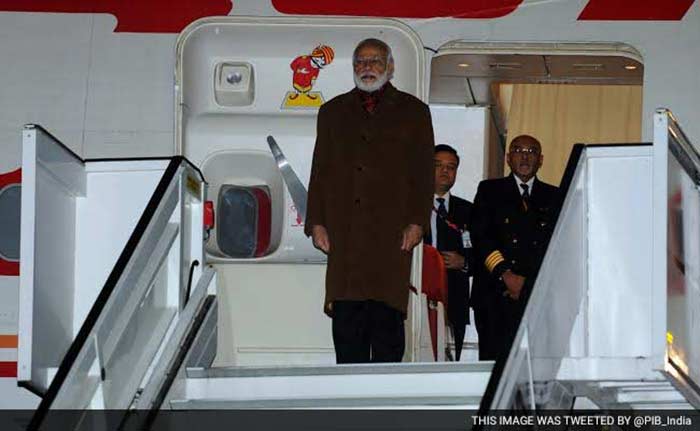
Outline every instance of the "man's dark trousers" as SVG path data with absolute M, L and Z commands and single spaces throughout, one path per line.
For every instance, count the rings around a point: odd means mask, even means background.
M 387 362 L 401 362 L 405 348 L 404 317 L 401 312 L 381 302 L 372 300 L 364 301 L 333 301 L 332 330 L 337 364 L 354 363 Z

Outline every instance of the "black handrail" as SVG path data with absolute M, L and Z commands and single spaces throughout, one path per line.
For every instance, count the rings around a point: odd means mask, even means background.
M 178 375 L 178 372 L 182 366 L 200 330 L 203 325 L 208 314 L 215 302 L 215 295 L 208 295 L 193 320 L 192 325 L 188 333 L 166 375 L 167 377 L 149 410 L 145 423 L 142 429 L 150 429 L 157 416 L 158 412 L 161 408 L 166 399 L 168 393 Z
M 696 185 L 700 186 L 700 167 L 696 166 L 694 162 L 690 158 L 688 154 L 682 146 L 676 141 L 672 139 L 669 139 L 669 151 L 674 157 L 684 171 Z
M 163 160 L 171 160 L 175 157 L 171 156 L 155 156 L 151 157 L 137 157 L 103 158 L 88 158 L 83 161 L 87 163 L 104 162 L 140 161 Z M 206 184 L 206 181 L 203 174 L 200 169 L 189 160 L 182 156 L 174 156 L 186 164 L 195 171 L 196 171 L 200 178 L 200 181 Z
M 676 158 L 686 172 L 697 185 L 700 185 L 700 154 L 690 141 L 671 112 L 665 109 L 656 112 L 665 113 L 669 121 L 667 124 L 669 150 Z
M 63 149 L 72 157 L 81 163 L 84 163 L 84 159 L 83 159 L 72 150 L 64 144 L 55 136 L 40 125 L 36 124 L 24 124 L 24 130 L 29 130 L 36 129 L 40 131 L 48 136 Z
M 191 290 L 194 272 L 195 268 L 201 263 L 197 260 L 194 260 L 191 264 L 190 266 L 187 285 L 186 292 L 185 292 L 183 308 L 186 306 L 189 301 Z
M 136 226 L 103 287 L 89 312 L 76 337 L 71 344 L 58 369 L 46 393 L 42 399 L 29 424 L 29 429 L 38 429 L 45 418 L 51 405 L 57 396 L 80 352 L 87 341 L 89 336 L 105 306 L 133 255 L 166 192 L 169 185 L 174 178 L 180 165 L 185 163 L 193 167 L 201 177 L 201 172 L 185 158 L 181 156 L 170 157 L 170 162 L 167 167 Z M 126 159 L 109 159 L 113 161 L 121 161 Z

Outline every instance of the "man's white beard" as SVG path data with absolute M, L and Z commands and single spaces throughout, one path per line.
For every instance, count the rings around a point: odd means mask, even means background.
M 370 93 L 380 89 L 389 79 L 388 71 L 387 69 L 382 75 L 376 76 L 376 79 L 371 83 L 367 84 L 362 81 L 360 76 L 369 74 L 376 75 L 376 74 L 366 72 L 359 75 L 356 73 L 353 74 L 354 82 L 358 89 Z

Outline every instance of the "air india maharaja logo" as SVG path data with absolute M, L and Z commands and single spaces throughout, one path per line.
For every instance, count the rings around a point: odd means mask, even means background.
M 295 58 L 290 65 L 293 73 L 292 78 L 292 86 L 295 91 L 287 91 L 282 105 L 282 109 L 303 109 L 320 107 L 324 102 L 323 96 L 320 91 L 311 91 L 320 72 L 324 67 L 332 63 L 334 56 L 334 52 L 331 47 L 324 45 L 320 45 L 312 50 L 311 55 L 301 55 Z

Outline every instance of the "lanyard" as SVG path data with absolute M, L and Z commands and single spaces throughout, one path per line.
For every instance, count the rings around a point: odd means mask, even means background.
M 451 222 L 445 217 L 440 214 L 434 206 L 431 211 L 435 212 L 436 216 L 443 220 L 447 225 L 448 227 L 461 234 L 462 230 L 455 224 Z

